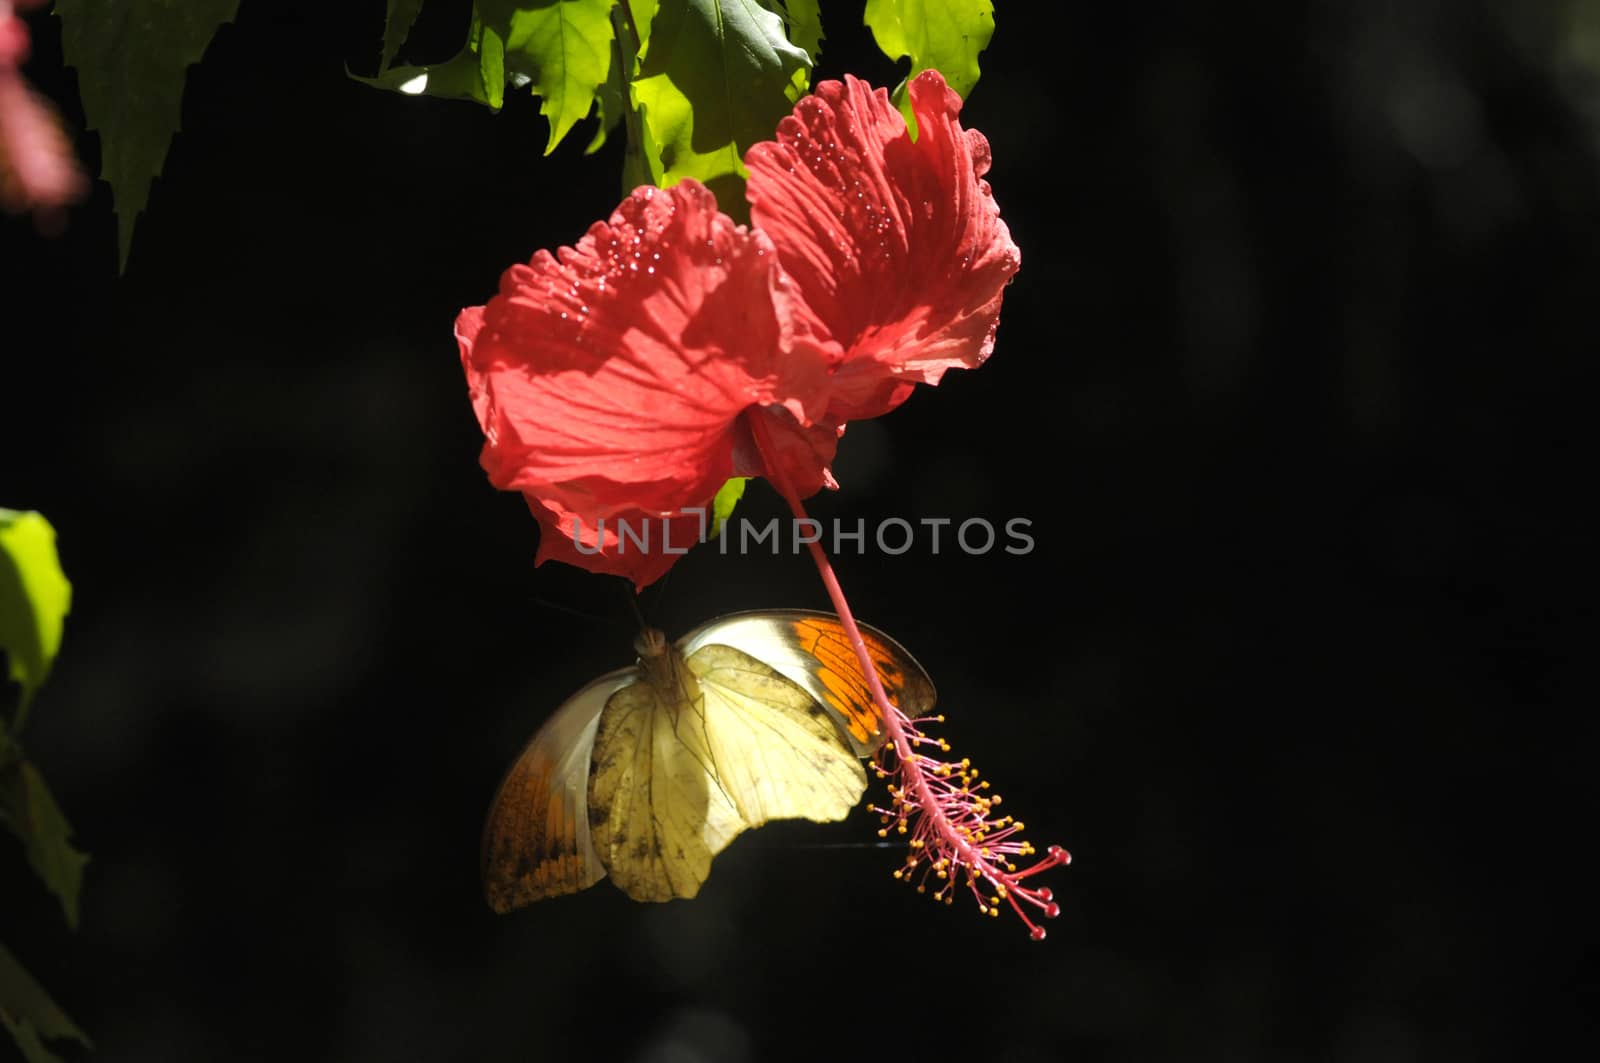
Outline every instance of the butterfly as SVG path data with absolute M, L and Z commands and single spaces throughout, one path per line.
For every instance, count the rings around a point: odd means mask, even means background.
M 504 778 L 490 807 L 482 842 L 482 873 L 487 902 L 501 914 L 540 899 L 583 890 L 607 875 L 634 900 L 655 901 L 694 897 L 709 874 L 711 862 L 738 834 L 774 819 L 843 820 L 862 798 L 868 781 L 860 759 L 871 755 L 887 740 L 883 721 L 842 625 L 834 614 L 801 610 L 739 612 L 710 621 L 672 644 L 658 630 L 646 629 L 635 642 L 639 662 L 592 681 L 564 702 L 529 742 Z M 934 705 L 935 689 L 923 668 L 891 637 L 864 624 L 859 628 L 889 699 L 910 717 L 923 714 Z

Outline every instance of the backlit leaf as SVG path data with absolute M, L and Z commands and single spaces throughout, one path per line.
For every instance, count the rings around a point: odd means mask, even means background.
M 585 154 L 592 154 L 603 146 L 611 132 L 622 122 L 633 106 L 631 86 L 638 69 L 642 42 L 648 40 L 648 32 L 657 7 L 656 0 L 633 0 L 612 7 L 611 18 L 615 34 L 611 44 L 612 56 L 606 79 L 596 93 L 597 131 L 585 149 Z M 624 164 L 623 194 L 642 184 L 651 183 L 648 166 L 640 155 L 639 137 L 630 138 Z
M 390 67 L 423 6 L 423 0 L 387 0 L 385 26 L 380 64 L 380 72 Z
M 497 112 L 503 105 L 504 89 L 507 78 L 505 58 L 506 34 L 504 30 L 484 22 L 480 24 L 475 22 L 475 26 L 480 26 L 478 56 L 480 80 L 487 94 L 487 104 Z
M 28 1063 L 59 1060 L 42 1043 L 42 1038 L 75 1040 L 86 1047 L 92 1047 L 89 1038 L 62 1010 L 7 949 L 0 944 L 0 1019 L 11 1033 Z
M 187 67 L 199 61 L 219 27 L 233 19 L 240 0 L 57 0 L 55 11 L 62 21 L 62 41 L 66 64 L 75 68 L 88 127 L 101 135 L 102 176 L 111 187 L 118 221 L 120 263 L 125 266 L 136 219 L 144 208 L 153 179 L 159 174 L 171 140 L 180 127 L 182 98 Z
M 764 0 L 764 5 L 782 16 L 790 41 L 809 55 L 814 65 L 820 55 L 820 46 L 824 38 L 818 0 Z
M 541 99 L 541 112 L 551 124 L 546 153 L 553 150 L 577 122 L 590 115 L 612 68 L 613 24 L 610 17 L 612 0 L 482 0 L 476 5 L 468 39 L 461 52 L 446 62 L 427 66 L 404 66 L 381 70 L 376 77 L 351 76 L 367 84 L 409 94 L 474 100 L 498 111 L 503 105 L 507 82 L 515 88 L 527 88 Z M 620 83 L 613 91 L 620 100 Z M 603 124 L 612 117 L 602 113 Z
M 484 62 L 480 55 L 484 42 L 483 24 L 475 18 L 471 26 L 467 43 L 457 55 L 444 62 L 420 66 L 397 66 L 380 71 L 376 77 L 366 77 L 346 71 L 350 78 L 372 86 L 411 95 L 425 95 L 448 99 L 467 99 L 498 109 L 504 82 L 503 76 L 492 85 L 486 84 L 483 73 Z M 491 49 L 503 47 L 496 35 L 489 40 Z
M 506 74 L 516 79 L 527 78 L 532 91 L 541 98 L 541 112 L 551 124 L 546 154 L 552 151 L 574 124 L 589 115 L 610 68 L 613 27 L 609 16 L 614 0 L 550 0 L 516 3 L 511 0 L 482 0 L 479 7 L 484 24 L 501 35 L 505 43 Z
M 980 78 L 978 55 L 987 47 L 995 28 L 992 0 L 867 0 L 864 19 L 882 51 L 892 59 L 909 57 L 912 65 L 907 81 L 927 69 L 937 69 L 949 85 L 965 98 Z M 895 91 L 894 97 L 915 137 L 916 125 L 905 96 L 905 81 Z
M 749 477 L 734 477 L 725 482 L 715 495 L 713 500 L 711 520 L 707 538 L 715 538 L 721 533 L 723 525 L 731 516 L 746 489 Z
M 620 39 L 614 38 L 611 44 L 612 57 L 605 82 L 596 91 L 596 107 L 597 127 L 595 133 L 585 148 L 585 154 L 592 154 L 602 148 L 613 129 L 623 121 L 625 112 L 629 105 L 628 81 L 631 76 L 630 62 L 626 55 L 628 48 Z
M 771 138 L 778 121 L 789 112 L 812 65 L 809 56 L 785 37 L 782 19 L 755 0 L 665 0 L 656 15 L 633 96 L 659 154 L 661 184 L 670 185 L 685 177 L 695 177 L 714 191 L 723 210 L 738 217 L 747 212 L 742 195 L 744 151 L 755 142 Z
M 24 718 L 33 695 L 46 678 L 60 645 L 64 619 L 71 606 L 71 586 L 61 569 L 55 546 L 55 530 L 41 514 L 0 509 L 0 651 L 7 655 L 9 678 L 22 686 L 18 722 Z
M 89 858 L 71 844 L 72 828 L 35 766 L 23 759 L 0 771 L 0 820 L 21 840 L 29 863 L 51 893 L 57 897 L 69 926 L 76 928 L 83 869 Z

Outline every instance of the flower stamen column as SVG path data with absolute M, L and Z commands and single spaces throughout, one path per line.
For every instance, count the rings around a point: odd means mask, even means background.
M 994 816 L 1001 797 L 982 793 L 990 787 L 966 759 L 951 763 L 918 751 L 929 745 L 948 753 L 949 743 L 925 735 L 920 724 L 943 721 L 943 716 L 909 718 L 889 699 L 829 559 L 816 538 L 809 539 L 808 548 L 884 722 L 889 737 L 874 766 L 880 778 L 896 778 L 888 784 L 892 800 L 890 808 L 872 807 L 902 835 L 909 834 L 910 853 L 894 877 L 914 882 L 922 892 L 930 875 L 942 882 L 933 895 L 951 904 L 962 875 L 983 913 L 998 916 L 1002 900 L 1009 903 L 1037 941 L 1046 937 L 1045 929 L 1030 918 L 1028 906 L 1049 919 L 1060 913 L 1050 888 L 1025 885 L 1023 880 L 1071 861 L 1068 851 L 1054 844 L 1034 863 L 1020 869 L 1010 858 L 1035 856 L 1034 846 L 1019 837 L 1024 825 L 1010 816 Z M 810 520 L 777 455 L 765 414 L 757 410 L 746 418 L 767 467 L 767 476 L 798 519 Z M 878 832 L 886 838 L 888 826 Z

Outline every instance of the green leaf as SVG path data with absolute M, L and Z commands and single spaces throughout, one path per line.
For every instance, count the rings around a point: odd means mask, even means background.
M 596 97 L 597 131 L 584 151 L 591 155 L 603 146 L 612 130 L 627 117 L 630 124 L 637 121 L 637 115 L 632 115 L 631 86 L 638 69 L 642 41 L 648 41 L 648 32 L 657 7 L 656 0 L 632 0 L 628 3 L 612 6 L 610 17 L 615 32 L 611 45 L 612 56 L 605 81 L 598 90 Z M 624 193 L 643 183 L 649 183 L 648 169 L 638 157 L 637 135 L 630 137 L 628 154 L 624 161 Z M 644 180 L 629 182 L 629 174 L 646 174 Z
M 656 16 L 660 8 L 660 0 L 627 0 L 627 8 L 632 17 L 633 26 L 637 34 L 639 51 L 641 55 L 648 45 Z
M 9 678 L 22 686 L 15 730 L 20 730 L 35 691 L 47 678 L 61 641 L 64 620 L 71 606 L 71 586 L 61 569 L 55 545 L 55 530 L 41 514 L 0 509 L 0 650 L 9 659 Z
M 636 152 L 632 143 L 624 163 L 624 186 L 625 192 L 646 184 L 664 187 L 668 183 L 661 163 L 662 153 L 641 108 L 638 112 L 638 147 Z
M 374 77 L 366 77 L 346 70 L 349 77 L 370 86 L 409 95 L 424 95 L 447 99 L 467 99 L 489 106 L 489 92 L 483 81 L 475 44 L 445 62 L 423 66 L 394 66 Z
M 386 0 L 386 17 L 379 73 L 390 67 L 422 8 L 424 0 Z
M 978 56 L 989 44 L 995 28 L 992 0 L 867 0 L 864 19 L 882 51 L 891 59 L 911 58 L 911 69 L 907 82 L 928 68 L 938 70 L 949 85 L 965 98 L 980 78 Z M 915 138 L 916 128 L 902 81 L 894 96 Z
M 811 59 L 812 67 L 798 69 L 793 76 L 793 89 L 790 94 L 791 101 L 796 99 L 810 91 L 812 70 L 818 58 L 823 37 L 817 0 L 760 0 L 763 6 L 780 16 L 790 42 L 804 50 Z
M 546 154 L 551 153 L 572 127 L 591 112 L 599 89 L 606 81 L 611 62 L 611 43 L 615 33 L 609 16 L 614 0 L 481 0 L 480 10 L 484 23 L 505 41 L 506 73 L 520 84 L 526 79 L 534 93 L 541 98 L 541 112 L 551 124 Z
M 182 98 L 187 67 L 199 61 L 219 27 L 233 19 L 240 0 L 122 0 L 113 4 L 98 0 L 58 0 L 54 8 L 62 23 L 62 42 L 66 63 L 77 70 L 80 93 L 88 126 L 100 132 L 103 177 L 111 186 L 119 230 L 119 268 L 125 268 L 136 219 L 144 208 L 153 179 L 159 174 L 171 140 L 180 127 Z
M 350 76 L 372 86 L 409 94 L 473 100 L 498 111 L 503 105 L 506 84 L 528 88 L 541 99 L 541 112 L 551 124 L 546 154 L 552 152 L 573 126 L 592 111 L 612 68 L 613 25 L 609 16 L 614 0 L 483 0 L 475 6 L 469 37 L 461 52 L 446 62 L 427 66 L 404 66 L 381 70 L 376 77 Z M 621 100 L 620 81 L 615 88 L 616 99 Z M 609 116 L 602 114 L 602 131 Z
M 748 478 L 736 477 L 727 480 L 714 496 L 711 526 L 707 539 L 714 539 L 721 533 L 722 527 L 731 516 L 746 489 Z
M 748 212 L 741 192 L 745 172 L 741 156 L 752 144 L 773 137 L 777 121 L 789 112 L 812 65 L 808 55 L 786 39 L 781 18 L 754 0 L 664 0 L 654 21 L 633 95 L 645 128 L 657 147 L 662 186 L 693 176 L 714 190 L 722 209 L 737 217 Z
M 484 34 L 482 22 L 474 16 L 467 43 L 457 55 L 441 63 L 418 66 L 397 66 L 382 70 L 374 77 L 361 76 L 347 70 L 347 77 L 371 86 L 410 95 L 427 95 L 439 98 L 471 100 L 498 110 L 500 103 L 499 93 L 503 90 L 503 76 L 492 88 L 485 83 L 483 74 L 484 62 L 480 57 Z M 499 47 L 499 41 L 496 37 L 489 47 Z
M 33 1024 L 26 1019 L 12 1020 L 6 1012 L 0 1009 L 0 1020 L 10 1032 L 22 1056 L 25 1063 L 63 1063 L 62 1059 L 46 1048 Z
M 505 35 L 503 31 L 486 23 L 476 24 L 481 26 L 479 33 L 479 47 L 477 51 L 480 81 L 487 94 L 487 103 L 495 112 L 502 108 L 507 77 L 505 58 Z
M 819 59 L 821 43 L 824 39 L 818 0 L 763 0 L 765 6 L 779 14 L 783 19 L 790 41 L 803 50 L 811 57 L 813 64 Z
M 4 1010 L 0 1008 L 0 1020 L 12 1035 L 25 1063 L 63 1063 L 60 1057 L 49 1050 L 44 1044 L 38 1032 L 30 1021 L 26 1019 L 13 1020 Z
M 43 1046 L 42 1038 L 75 1040 L 85 1047 L 93 1047 L 90 1039 L 63 1011 L 4 946 L 0 944 L 0 1019 L 12 1034 L 22 1052 L 23 1058 L 31 1063 L 59 1062 L 59 1058 Z
M 596 131 L 584 150 L 586 154 L 593 154 L 602 148 L 612 130 L 623 121 L 628 105 L 627 83 L 631 76 L 631 71 L 625 76 L 624 71 L 629 69 L 630 64 L 625 55 L 626 47 L 620 39 L 613 39 L 611 46 L 612 57 L 605 82 L 596 91 L 596 116 L 598 120 Z
M 41 774 L 31 762 L 23 760 L 0 772 L 0 819 L 21 841 L 30 864 L 47 888 L 60 901 L 67 924 L 76 929 L 83 869 L 90 858 L 71 844 L 72 827 L 47 787 Z

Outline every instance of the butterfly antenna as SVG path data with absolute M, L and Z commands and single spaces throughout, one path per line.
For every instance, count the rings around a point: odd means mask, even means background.
M 761 847 L 777 851 L 804 850 L 881 849 L 896 849 L 903 848 L 905 843 L 897 841 L 878 841 L 874 842 L 805 843 L 779 844 Z
M 637 593 L 632 582 L 623 577 L 623 588 L 626 599 L 641 631 L 646 629 L 650 626 L 646 619 Z
M 592 613 L 540 596 L 534 596 L 533 604 L 595 623 L 610 623 L 611 618 Z
M 667 588 L 672 575 L 672 570 L 669 570 L 655 585 L 655 592 L 654 596 L 659 607 L 665 597 Z

